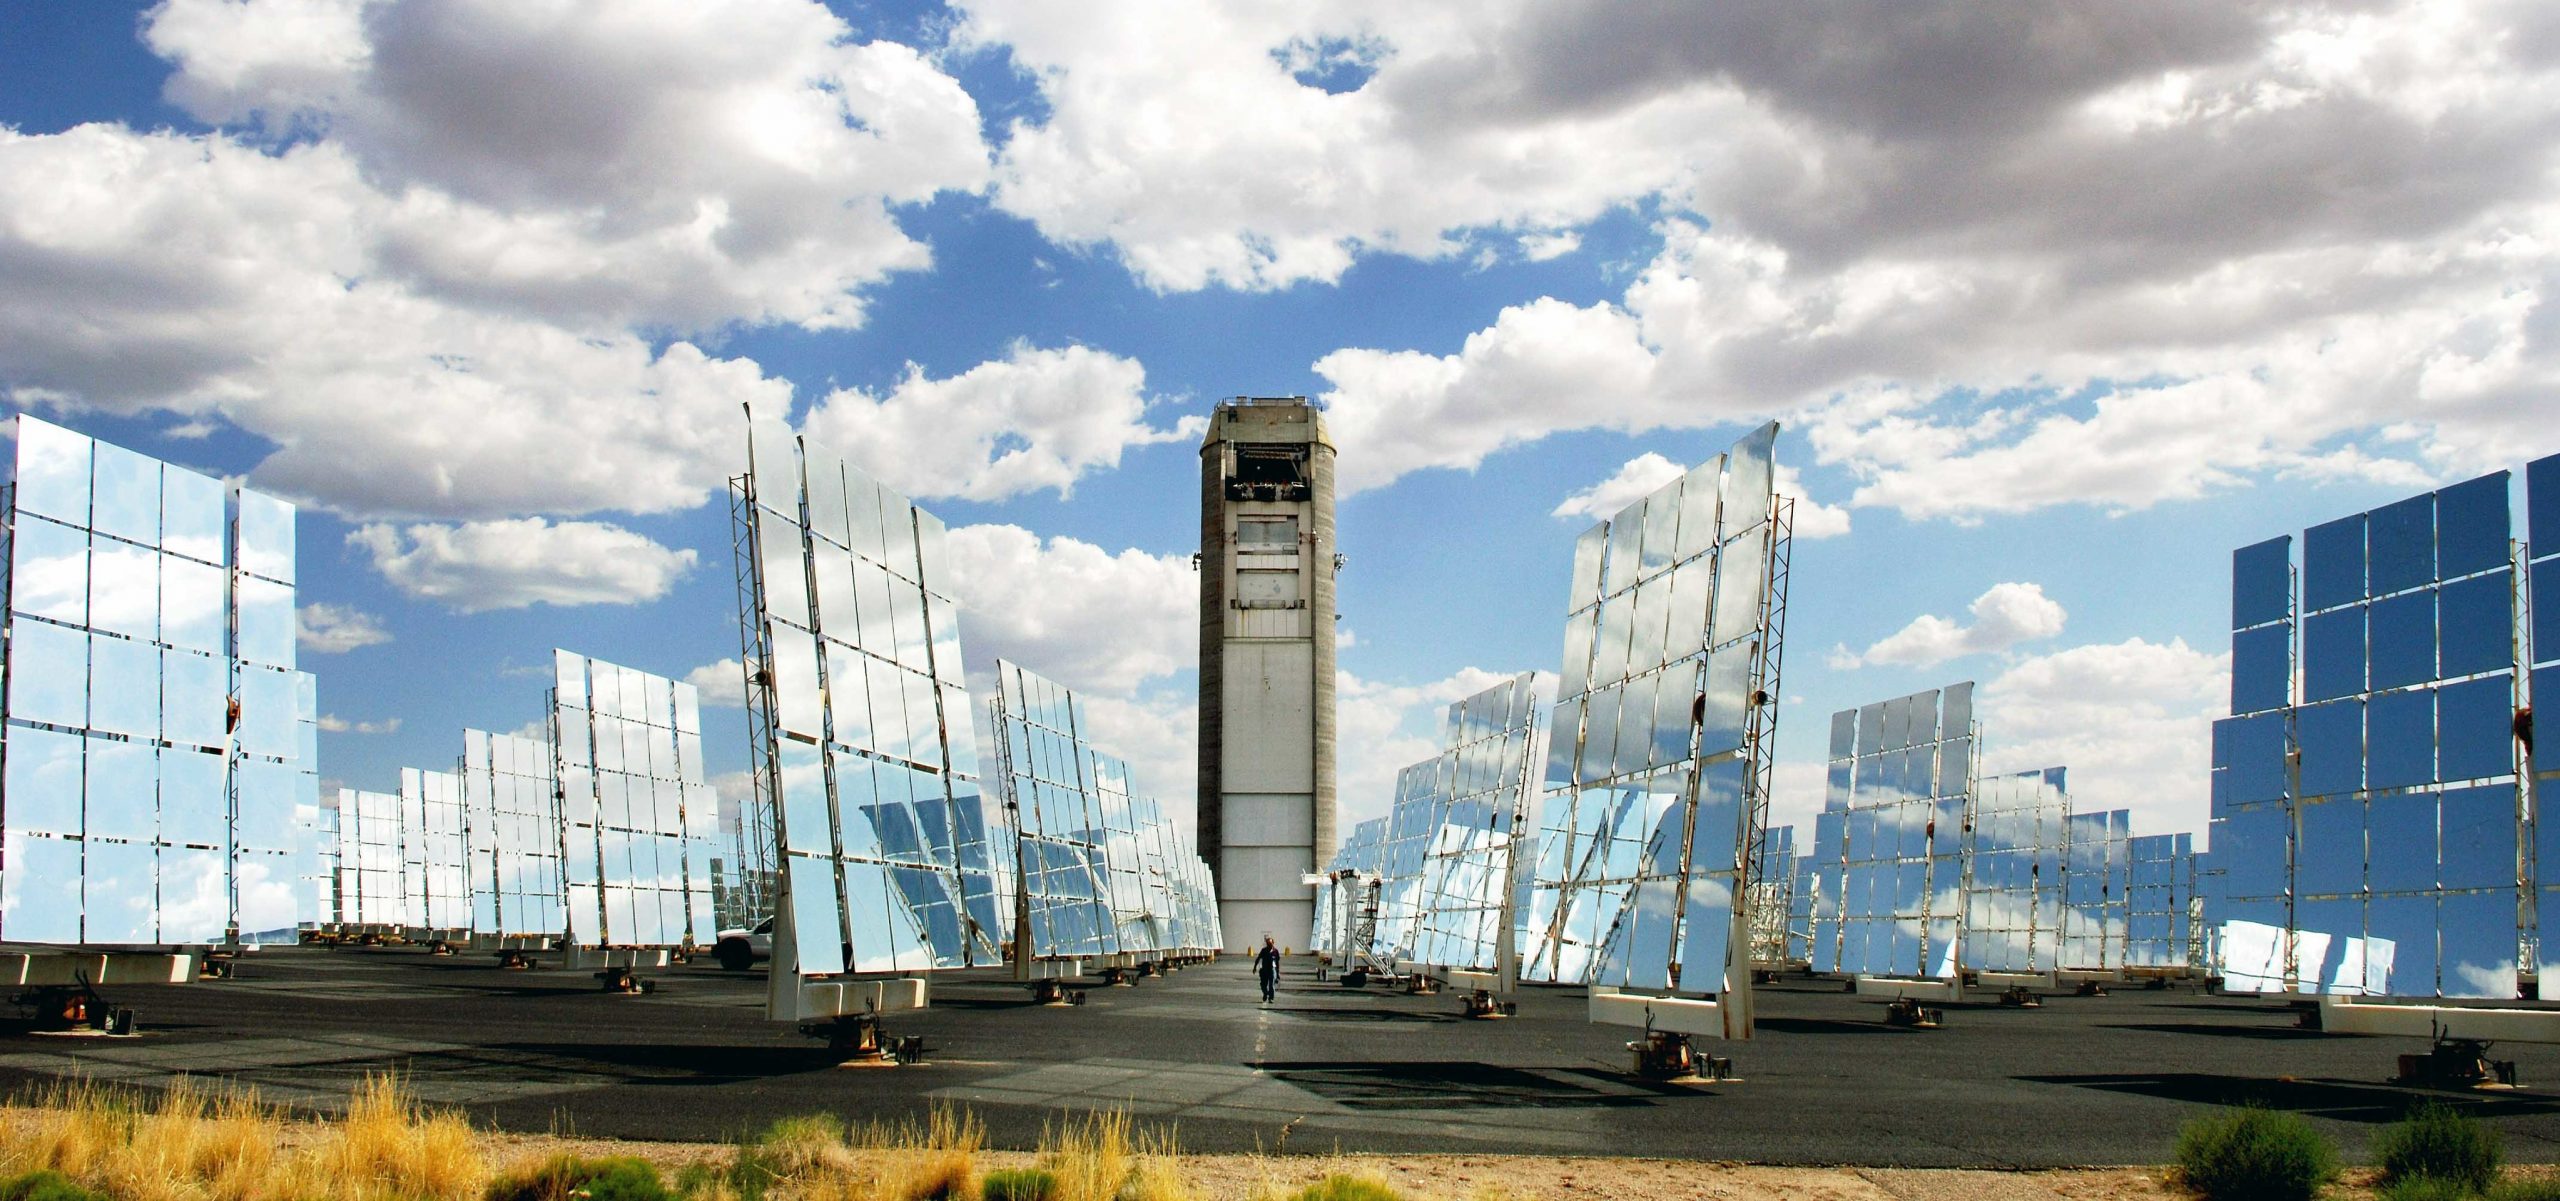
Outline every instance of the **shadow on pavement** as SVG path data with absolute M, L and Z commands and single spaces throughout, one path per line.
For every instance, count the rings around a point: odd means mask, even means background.
M 634 1083 L 675 1083 L 688 1084 L 744 1082 L 830 1069 L 842 1060 L 814 1044 L 808 1047 L 725 1046 L 693 1044 L 604 1044 L 516 1043 L 494 1046 L 487 1050 L 551 1061 L 573 1061 L 592 1065 L 599 1072 L 622 1076 Z
M 1571 1067 L 1540 1072 L 1461 1061 L 1382 1062 L 1339 1061 L 1331 1062 L 1265 1062 L 1248 1066 L 1354 1110 L 1485 1108 L 1614 1108 L 1654 1106 L 1660 1097 L 1701 1095 L 1670 1088 L 1638 1085 L 1621 1077 Z M 1555 1078 L 1560 1075 L 1579 1076 L 1610 1085 L 1609 1090 Z M 1628 1093 L 1630 1087 L 1644 1089 L 1643 1093 Z
M 1325 1021 L 1365 1023 L 1400 1022 L 1423 1023 L 1448 1023 L 1466 1020 L 1454 1014 L 1384 1010 L 1275 1006 L 1270 1007 L 1272 1012 Z
M 1889 1026 L 1883 1022 L 1880 1009 L 1876 1021 L 1866 1022 L 1826 1019 L 1774 1017 L 1754 1017 L 1753 1025 L 1756 1030 L 1776 1033 L 1799 1034 L 1884 1034 L 1901 1035 L 1921 1033 L 1911 1028 Z
M 2200 1023 L 2129 1023 L 2101 1025 L 2097 1028 L 2135 1030 L 2170 1034 L 2269 1040 L 2280 1041 L 2334 1039 L 2340 1035 L 2288 1026 L 2224 1026 Z
M 2560 1100 L 2544 1096 L 2469 1094 L 2328 1080 L 2291 1080 L 2195 1073 L 2163 1073 L 2136 1075 L 2065 1075 L 2016 1077 L 2025 1081 L 2098 1089 L 2208 1105 L 2255 1105 L 2344 1121 L 2379 1124 L 2400 1121 L 2414 1104 L 2436 1100 L 2478 1118 L 2513 1117 L 2560 1112 Z

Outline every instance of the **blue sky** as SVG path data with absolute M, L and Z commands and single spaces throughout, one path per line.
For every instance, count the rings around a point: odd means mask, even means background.
M 2223 705 L 2230 548 L 2560 448 L 2559 24 L 2534 4 L 2235 7 L 2218 3 L 1897 6 L 1894 12 L 1492 3 L 1163 9 L 1129 2 L 869 6 L 750 0 L 603 7 L 489 0 L 173 0 L 160 6 L 14 5 L 0 12 L 0 401 L 300 500 L 306 666 L 321 678 L 324 777 L 375 790 L 458 755 L 464 725 L 510 730 L 536 718 L 553 645 L 734 690 L 737 648 L 723 478 L 740 466 L 739 404 L 781 408 L 953 525 L 973 665 L 1004 655 L 1088 694 L 1110 742 L 1179 813 L 1190 798 L 1197 419 L 1221 396 L 1307 394 L 1327 403 L 1351 493 L 1341 501 L 1343 816 L 1383 813 L 1396 766 L 1431 752 L 1439 706 L 1514 670 L 1554 668 L 1571 539 L 1598 513 L 1774 416 L 1800 513 L 1777 798 L 1781 820 L 1818 808 L 1818 744 L 1830 711 L 1963 678 L 1982 682 L 1989 771 L 2068 764 L 2083 807 L 2131 805 L 2139 832 L 2202 828 L 2206 720 Z M 743 719 L 713 710 L 715 769 L 745 766 Z

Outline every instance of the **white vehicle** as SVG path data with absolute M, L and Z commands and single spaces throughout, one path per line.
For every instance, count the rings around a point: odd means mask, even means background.
M 726 971 L 744 971 L 770 958 L 772 947 L 773 919 L 768 918 L 751 930 L 741 929 L 724 930 L 719 933 L 712 954 Z

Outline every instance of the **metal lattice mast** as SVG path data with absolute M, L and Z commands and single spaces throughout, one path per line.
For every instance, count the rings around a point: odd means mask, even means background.
M 740 883 L 747 926 L 752 928 L 760 917 L 772 915 L 771 887 L 778 869 L 774 812 L 779 800 L 773 741 L 775 732 L 773 687 L 759 615 L 763 610 L 761 567 L 753 509 L 755 502 L 752 474 L 730 479 L 734 580 L 739 614 L 740 660 L 744 681 L 744 707 L 748 716 L 751 783 L 749 797 L 740 814 Z
M 1745 803 L 1750 809 L 1744 879 L 1757 882 L 1764 878 L 1770 799 L 1770 768 L 1778 726 L 1781 674 L 1791 570 L 1793 498 L 1778 496 L 1772 502 L 1767 578 L 1770 582 L 1763 598 L 1764 653 L 1755 657 L 1750 707 L 1746 711 Z
M 1033 955 L 1029 877 L 1024 860 L 1023 826 L 1009 726 L 1011 716 L 1006 700 L 1005 677 L 1013 668 L 999 659 L 995 695 L 989 702 L 995 755 L 996 787 L 1002 788 L 1002 811 L 1012 834 L 1015 932 L 1008 948 L 1018 975 L 1026 975 Z

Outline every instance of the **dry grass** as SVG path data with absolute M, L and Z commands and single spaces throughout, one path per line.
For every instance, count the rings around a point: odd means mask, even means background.
M 852 1141 L 879 1162 L 871 1195 L 884 1201 L 979 1201 L 977 1154 L 985 1144 L 985 1127 L 972 1112 L 937 1104 L 921 1128 L 910 1121 L 865 1127 L 855 1132 Z
M 371 1077 L 351 1097 L 344 1119 L 294 1165 L 318 1173 L 305 1179 L 316 1191 L 300 1194 L 337 1201 L 367 1201 L 414 1198 L 461 1201 L 477 1198 L 492 1175 L 469 1124 L 459 1114 L 425 1110 L 408 1100 L 393 1077 Z
M 365 1083 L 341 1120 L 309 1122 L 288 1118 L 248 1094 L 183 1088 L 157 1094 L 70 1083 L 0 1113 L 0 1180 L 46 1167 L 111 1197 L 156 1201 L 478 1201 L 501 1170 L 512 1177 L 559 1157 L 638 1156 L 664 1175 L 671 1194 L 693 1201 L 978 1201 L 986 1170 L 1035 1166 L 1057 1185 L 1047 1201 L 1285 1201 L 1333 1176 L 1381 1184 L 1414 1201 L 1494 1201 L 1562 1195 L 1601 1201 L 1687 1201 L 1692 1198 L 1882 1201 L 1894 1196 L 2066 1196 L 2082 1201 L 2156 1201 L 2174 1196 L 2153 1168 L 2022 1174 L 1754 1167 L 1674 1161 L 1466 1155 L 1184 1155 L 1169 1128 L 1141 1128 L 1122 1112 L 1063 1118 L 1046 1129 L 1038 1152 L 987 1150 L 985 1128 L 965 1109 L 942 1109 L 919 1121 L 855 1127 L 825 1115 L 786 1120 L 741 1145 L 655 1144 L 476 1131 L 456 1115 L 424 1110 L 384 1078 Z M 2370 1173 L 2350 1173 L 2341 1196 L 2370 1196 Z
M 476 1134 L 458 1115 L 426 1112 L 404 1098 L 396 1081 L 377 1077 L 359 1087 L 342 1122 L 301 1129 L 246 1090 L 209 1092 L 183 1081 L 151 1099 L 82 1082 L 57 1086 L 0 1119 L 0 1175 L 52 1169 L 89 1188 L 134 1201 L 473 1201 L 490 1177 Z
M 1199 1195 L 1185 1173 L 1175 1130 L 1169 1126 L 1139 1131 L 1136 1139 L 1134 1164 L 1120 1193 L 1121 1201 L 1198 1201 Z
M 1115 1201 L 1132 1168 L 1131 1118 L 1123 1111 L 1096 1111 L 1044 1125 L 1037 1165 L 1055 1176 L 1057 1188 L 1053 1201 Z

